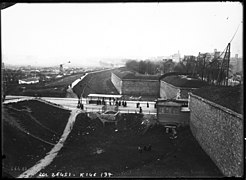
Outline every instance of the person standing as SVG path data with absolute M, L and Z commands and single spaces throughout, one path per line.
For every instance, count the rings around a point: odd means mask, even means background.
M 142 107 L 139 107 L 139 113 L 142 113 Z
M 147 101 L 147 108 L 149 108 L 149 103 Z

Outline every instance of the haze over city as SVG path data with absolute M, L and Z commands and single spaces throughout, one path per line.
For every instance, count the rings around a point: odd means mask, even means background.
M 71 61 L 73 65 L 98 65 L 98 61 L 109 59 L 113 60 L 128 59 L 145 59 L 160 56 L 168 56 L 179 52 L 181 56 L 186 55 L 193 55 L 197 56 L 199 52 L 211 52 L 215 49 L 222 51 L 224 50 L 238 28 L 238 30 L 231 44 L 231 57 L 237 54 L 242 58 L 242 5 L 238 2 L 199 2 L 197 3 L 91 3 L 71 3 L 51 3 L 47 4 L 43 3 L 18 3 L 6 9 L 3 9 L 1 13 L 2 31 L 1 35 L 2 41 L 2 62 L 9 64 L 31 65 L 48 66 Z

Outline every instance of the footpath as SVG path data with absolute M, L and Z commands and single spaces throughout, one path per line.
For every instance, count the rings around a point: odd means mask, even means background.
M 57 155 L 60 150 L 63 146 L 68 136 L 72 129 L 77 115 L 82 112 L 82 111 L 78 109 L 75 109 L 71 111 L 71 114 L 68 120 L 68 122 L 60 139 L 58 143 L 53 147 L 51 151 L 47 153 L 47 154 L 44 158 L 37 162 L 37 164 L 30 168 L 19 176 L 18 178 L 27 178 L 32 177 L 40 171 L 50 164 Z

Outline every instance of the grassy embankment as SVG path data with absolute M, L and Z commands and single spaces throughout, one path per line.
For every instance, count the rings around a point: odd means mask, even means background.
M 66 110 L 60 109 L 34 100 L 33 100 L 7 104 L 3 106 L 3 114 L 2 123 L 3 127 L 2 131 L 3 143 L 3 153 L 6 157 L 2 163 L 3 167 L 3 171 L 16 177 L 29 168 L 36 164 L 36 162 L 44 157 L 47 152 L 49 152 L 58 141 L 66 125 L 70 112 Z
M 239 85 L 235 86 L 209 86 L 201 88 L 193 92 L 193 94 L 194 94 L 209 100 L 213 102 L 228 108 L 238 113 L 242 114 L 243 112 L 243 87 L 242 85 Z

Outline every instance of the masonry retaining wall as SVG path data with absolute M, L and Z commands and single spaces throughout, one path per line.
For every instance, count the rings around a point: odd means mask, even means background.
M 122 94 L 122 80 L 117 76 L 113 73 L 111 73 L 111 81 L 119 93 L 120 94 Z
M 188 99 L 188 93 L 191 92 L 192 92 L 198 88 L 185 88 L 173 86 L 173 85 L 161 80 L 160 83 L 160 97 L 164 99 L 171 99 L 175 98 L 182 99 Z
M 154 96 L 158 97 L 159 95 L 159 82 L 158 80 L 154 80 L 136 79 L 122 79 L 117 76 L 113 73 L 111 73 L 111 80 L 114 85 L 120 94 L 138 96 Z
M 204 150 L 211 158 L 225 176 L 234 176 L 238 177 L 243 175 L 243 162 L 244 158 L 243 153 L 243 119 L 242 115 L 224 107 L 190 93 L 189 103 L 190 113 L 190 128 L 194 136 Z

